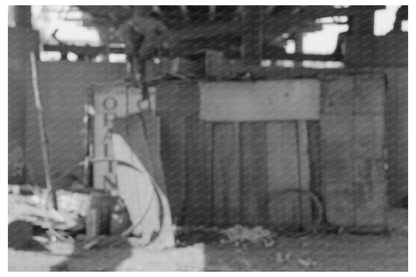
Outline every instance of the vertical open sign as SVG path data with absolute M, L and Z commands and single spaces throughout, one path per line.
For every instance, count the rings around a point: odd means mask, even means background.
M 102 161 L 109 160 L 108 162 L 96 162 L 93 166 L 94 171 L 93 182 L 95 189 L 102 190 L 113 191 L 117 185 L 117 181 L 114 172 L 114 162 L 111 162 L 113 155 L 111 131 L 112 133 L 113 122 L 115 118 L 122 118 L 130 115 L 139 113 L 143 110 L 154 109 L 155 105 L 155 89 L 150 90 L 151 93 L 149 101 L 143 101 L 140 88 L 120 86 L 108 87 L 108 86 L 94 89 L 94 107 L 95 111 L 94 124 L 94 160 Z

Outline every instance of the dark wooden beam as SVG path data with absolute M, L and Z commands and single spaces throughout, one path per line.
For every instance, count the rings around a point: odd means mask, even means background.
M 77 54 L 81 54 L 95 56 L 99 56 L 97 55 L 108 53 L 122 54 L 126 53 L 124 47 L 105 47 L 101 46 L 97 47 L 89 46 L 65 45 L 52 45 L 46 44 L 44 45 L 43 46 L 43 50 L 46 51 L 57 51 L 62 53 L 66 53 L 71 52 Z
M 305 60 L 312 61 L 342 61 L 343 57 L 340 55 L 331 55 L 309 54 L 304 54 L 298 53 L 290 54 L 284 53 L 274 54 L 271 52 L 267 53 L 267 51 L 264 55 L 264 59 L 277 60 L 282 60 L 303 61 L 307 61 Z
M 242 28 L 241 33 L 241 56 L 243 60 L 250 62 L 258 62 L 262 59 L 263 41 L 264 12 L 262 6 L 244 6 L 242 10 L 242 22 L 241 24 Z
M 64 45 L 43 45 L 43 51 L 56 51 L 64 53 L 72 52 L 76 54 L 81 54 L 95 56 L 106 53 L 123 54 L 125 53 L 124 47 L 108 47 L 110 48 L 99 46 L 101 47 L 86 46 Z M 273 51 L 276 50 L 272 47 L 264 47 L 263 59 L 280 60 L 285 60 L 302 61 L 306 60 L 319 61 L 342 61 L 342 55 L 327 55 L 305 54 L 296 53 L 294 54 L 281 53 L 281 51 Z M 190 52 L 194 52 L 200 48 L 196 46 L 195 51 L 187 51 L 188 47 L 182 47 L 174 51 L 177 56 L 185 56 L 190 54 Z
M 221 22 L 217 22 L 200 23 L 194 23 L 184 22 L 180 23 L 176 22 L 173 26 L 167 22 L 166 23 L 170 28 L 171 36 L 178 40 L 185 39 L 190 39 L 198 37 L 209 37 L 221 35 L 238 34 L 242 32 L 243 25 L 240 21 Z M 321 10 L 317 8 L 312 8 L 310 14 L 309 11 L 305 13 L 291 15 L 289 21 L 287 16 L 268 15 L 264 17 L 264 37 L 274 37 L 280 35 L 292 25 L 299 24 L 308 20 L 313 20 L 319 18 L 333 16 L 349 15 L 351 11 L 347 8 L 341 8 L 337 9 L 333 8 L 325 8 Z
M 31 6 L 14 6 L 14 18 L 16 26 L 16 27 L 31 28 L 32 28 L 31 17 Z
M 368 8 L 366 9 L 362 8 L 359 6 L 355 7 L 351 7 L 350 10 L 350 19 L 349 17 L 350 25 L 350 29 L 351 33 L 358 33 L 362 34 L 373 35 L 374 33 L 374 18 L 375 14 L 373 9 Z

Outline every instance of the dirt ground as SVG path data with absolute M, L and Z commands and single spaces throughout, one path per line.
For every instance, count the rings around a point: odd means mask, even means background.
M 159 251 L 144 248 L 132 247 L 127 244 L 112 245 L 87 251 L 77 250 L 71 254 L 64 252 L 70 252 L 65 245 L 54 247 L 55 254 L 48 250 L 42 249 L 27 251 L 9 249 L 9 271 L 407 271 L 408 265 L 408 241 L 407 234 L 395 234 L 389 235 L 356 235 L 346 234 L 340 235 L 332 234 L 298 237 L 279 237 L 276 245 L 268 248 L 258 245 L 229 245 L 213 242 L 207 244 L 197 243 L 189 246 Z
M 161 251 L 134 246 L 134 240 L 120 240 L 120 238 L 106 238 L 92 250 L 84 250 L 81 242 L 75 244 L 55 243 L 51 245 L 41 243 L 34 241 L 32 247 L 21 250 L 8 248 L 8 263 L 9 271 L 408 271 L 408 211 L 404 209 L 391 209 L 388 213 L 388 224 L 389 234 L 378 235 L 336 234 L 323 233 L 298 237 L 278 236 L 275 245 L 268 247 L 258 244 L 249 243 L 239 245 L 224 243 L 220 243 L 221 239 L 210 232 L 206 233 L 197 232 L 177 234 L 178 247 Z

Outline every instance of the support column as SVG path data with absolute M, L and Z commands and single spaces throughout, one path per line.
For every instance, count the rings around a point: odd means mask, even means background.
M 16 27 L 31 28 L 32 28 L 31 17 L 31 6 L 15 6 L 14 9 L 14 18 L 16 26 Z
M 295 35 L 295 53 L 298 54 L 302 54 L 303 52 L 303 33 L 298 33 L 296 34 Z M 295 66 L 298 67 L 302 67 L 302 61 L 295 61 Z
M 242 13 L 241 54 L 242 59 L 247 62 L 254 63 L 260 63 L 262 58 L 263 42 L 263 25 L 264 19 L 263 10 L 262 6 L 244 6 L 242 9 Z

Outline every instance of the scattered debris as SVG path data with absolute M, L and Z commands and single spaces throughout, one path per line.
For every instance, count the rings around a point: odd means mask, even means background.
M 298 258 L 297 261 L 299 264 L 307 268 L 311 267 L 315 267 L 317 264 L 317 262 L 312 260 L 311 258 L 304 259 L 300 258 Z
M 276 255 L 276 262 L 279 264 L 288 262 L 292 256 L 292 253 L 289 251 L 285 253 L 283 252 L 277 252 Z
M 47 190 L 28 185 L 22 186 L 18 188 L 16 185 L 9 185 L 9 194 L 8 198 L 9 214 L 9 223 L 18 220 L 23 221 L 32 228 L 39 227 L 49 232 L 53 231 L 52 237 L 63 238 L 69 238 L 69 235 L 75 235 L 81 233 L 85 228 L 85 218 L 89 205 L 89 194 L 74 193 L 62 190 L 57 191 L 59 211 L 53 209 L 50 205 L 46 205 L 48 195 Z M 18 229 L 14 229 L 14 233 Z
M 237 247 L 244 242 L 259 243 L 259 242 L 263 243 L 265 247 L 272 247 L 276 243 L 274 238 L 274 234 L 269 230 L 262 228 L 264 227 L 258 226 L 251 228 L 239 225 L 234 226 L 234 227 L 226 229 L 222 231 L 227 237 L 227 239 L 219 241 L 222 243 L 234 243 Z

